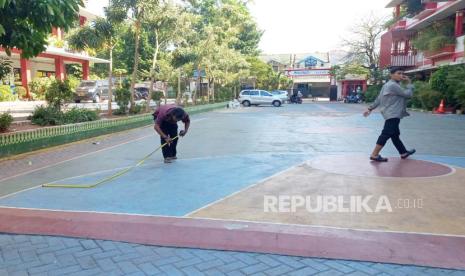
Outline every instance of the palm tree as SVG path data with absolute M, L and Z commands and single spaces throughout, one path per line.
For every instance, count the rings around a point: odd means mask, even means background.
M 126 20 L 132 21 L 134 27 L 135 41 L 134 62 L 134 66 L 132 74 L 131 84 L 130 88 L 131 96 L 131 109 L 133 109 L 135 105 L 134 92 L 135 88 L 135 84 L 137 79 L 139 60 L 139 48 L 140 36 L 142 29 L 142 23 L 145 16 L 149 14 L 155 10 L 158 4 L 159 0 L 110 0 L 110 7 L 115 11 L 110 17 L 114 18 L 121 21 Z
M 70 35 L 68 42 L 71 48 L 80 51 L 88 49 L 103 49 L 109 51 L 109 67 L 108 76 L 109 80 L 108 101 L 108 114 L 112 115 L 113 81 L 113 48 L 115 47 L 117 40 L 117 32 L 118 24 L 107 19 L 103 18 L 97 18 L 92 24 L 81 27 Z

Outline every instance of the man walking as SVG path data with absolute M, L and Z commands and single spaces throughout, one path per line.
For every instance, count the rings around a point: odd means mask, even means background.
M 390 138 L 403 160 L 404 159 L 415 153 L 416 149 L 407 150 L 400 139 L 400 132 L 399 128 L 400 120 L 406 116 L 409 116 L 406 109 L 406 105 L 407 99 L 412 97 L 414 87 L 411 83 L 411 80 L 406 76 L 404 74 L 403 70 L 399 68 L 390 68 L 390 75 L 391 79 L 385 84 L 383 86 L 376 100 L 364 113 L 365 117 L 369 116 L 373 110 L 379 106 L 385 121 L 384 127 L 381 134 L 378 139 L 375 147 L 370 157 L 370 160 L 380 162 L 386 162 L 389 160 L 381 156 L 380 152 Z M 403 89 L 400 85 L 401 80 L 407 82 L 406 89 Z
M 179 131 L 179 136 L 184 136 L 186 135 L 190 125 L 190 119 L 188 114 L 181 108 L 175 105 L 162 105 L 156 109 L 153 115 L 154 116 L 155 124 L 154 128 L 156 132 L 160 135 L 161 143 L 162 145 L 166 143 L 168 144 L 162 148 L 162 151 L 165 163 L 170 163 L 177 158 L 177 152 L 176 150 L 178 138 L 178 127 L 177 122 L 181 120 L 184 124 L 184 130 Z

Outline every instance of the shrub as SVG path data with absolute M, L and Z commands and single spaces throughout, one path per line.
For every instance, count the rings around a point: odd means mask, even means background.
M 67 78 L 67 79 L 69 83 L 70 89 L 71 89 L 74 94 L 76 90 L 76 89 L 79 85 L 81 81 L 81 80 L 77 78 L 77 77 L 73 75 L 69 75 Z
M 440 21 L 434 22 L 431 27 L 423 29 L 417 34 L 416 38 L 412 41 L 415 48 L 422 51 L 435 51 L 440 49 L 446 45 L 455 43 L 456 39 L 454 35 L 454 21 L 449 19 L 445 19 Z
M 73 108 L 67 112 L 63 112 L 56 108 L 52 106 L 44 107 L 43 106 L 36 107 L 31 117 L 31 123 L 42 126 L 51 125 L 56 125 L 77 123 L 90 121 L 94 121 L 99 119 L 99 112 L 97 111 L 79 108 Z
M 381 92 L 382 85 L 372 85 L 368 87 L 364 97 L 366 102 L 369 103 L 374 102 L 379 94 L 380 90 Z
M 129 105 L 131 95 L 129 89 L 125 88 L 126 87 L 122 87 L 115 90 L 115 101 L 116 101 L 119 108 L 118 110 L 114 112 L 115 115 L 126 114 L 128 109 L 128 103 Z
M 164 93 L 161 91 L 153 91 L 151 97 L 151 98 L 157 105 L 158 107 L 160 104 L 160 102 L 163 97 L 164 97 Z
M 2 113 L 4 114 L 0 114 L 0 132 L 4 132 L 4 131 L 8 130 L 8 129 L 13 121 L 13 117 L 8 113 Z
M 457 66 L 442 66 L 436 71 L 432 74 L 430 80 L 432 89 L 440 92 L 442 98 L 445 99 L 446 105 L 451 106 L 456 106 L 457 104 L 456 98 L 454 97 L 455 91 L 454 89 L 450 87 L 450 79 L 448 77 L 452 72 L 456 70 Z
M 62 124 L 63 120 L 63 113 L 58 109 L 52 106 L 44 107 L 46 106 L 39 106 L 34 109 L 31 119 L 32 124 L 41 125 L 39 126 L 53 125 L 57 125 Z
M 30 87 L 30 92 L 34 95 L 33 99 L 40 100 L 44 100 L 45 98 L 46 91 L 47 91 L 51 84 L 55 79 L 54 77 L 49 78 L 45 77 L 43 78 L 36 78 L 31 81 L 29 85 Z
M 431 110 L 439 105 L 440 101 L 442 97 L 441 93 L 435 90 L 431 87 L 430 83 L 426 82 L 416 82 L 415 84 L 415 88 L 416 92 L 414 94 L 412 101 L 415 106 L 419 105 L 422 109 Z
M 146 105 L 142 104 L 138 104 L 136 103 L 134 107 L 130 109 L 129 113 L 134 114 L 138 114 L 142 112 L 144 110 L 145 110 Z
M 450 93 L 453 93 L 454 101 L 455 99 L 457 104 L 463 111 L 465 108 L 465 66 L 461 65 L 457 65 L 452 68 L 447 76 L 446 80 Z
M 25 99 L 27 94 L 27 89 L 22 86 L 16 86 L 15 88 L 15 92 L 18 96 L 19 99 Z
M 61 109 L 61 105 L 68 101 L 72 100 L 74 95 L 73 91 L 72 91 L 68 80 L 63 81 L 59 80 L 54 80 L 51 84 L 49 88 L 47 90 L 45 96 L 46 101 L 53 107 L 59 110 Z
M 17 96 L 12 93 L 10 86 L 6 85 L 0 85 L 0 102 L 5 101 L 15 101 L 17 98 Z
M 70 110 L 64 113 L 63 116 L 62 123 L 65 124 L 77 123 L 90 121 L 94 121 L 99 119 L 99 116 L 98 111 L 91 110 L 80 108 L 75 107 Z
M 148 102 L 144 100 L 143 99 L 140 103 L 136 103 L 134 107 L 130 111 L 131 114 L 139 114 L 145 112 L 147 109 Z

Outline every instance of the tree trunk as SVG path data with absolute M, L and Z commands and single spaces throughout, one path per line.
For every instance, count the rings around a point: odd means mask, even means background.
M 154 32 L 155 31 L 156 38 L 155 49 L 152 62 L 152 66 L 150 72 L 150 82 L 149 93 L 147 103 L 146 111 L 148 112 L 150 109 L 150 102 L 152 98 L 153 88 L 155 81 L 155 72 L 157 60 L 159 49 L 158 31 L 155 28 Z
M 181 69 L 179 69 L 178 72 L 178 87 L 176 97 L 176 104 L 179 104 L 179 97 L 181 94 Z
M 113 87 L 113 82 L 112 77 L 113 77 L 112 73 L 113 67 L 113 46 L 111 46 L 109 50 L 110 61 L 109 66 L 109 72 L 108 74 L 109 78 L 108 97 L 108 115 L 111 116 L 112 114 L 112 109 Z
M 210 103 L 211 88 L 210 87 L 210 80 L 209 78 L 205 78 L 207 79 L 207 102 Z
M 184 93 L 180 90 L 184 90 L 184 92 L 186 92 L 185 90 L 186 84 L 184 79 L 183 81 L 182 74 L 182 68 L 179 68 L 179 77 L 178 82 L 179 80 L 178 92 L 176 96 L 176 104 L 181 104 L 182 96 Z M 184 88 L 185 89 L 181 89 L 181 84 Z
M 200 65 L 197 65 L 197 84 L 195 93 L 193 93 L 192 98 L 194 106 L 196 103 L 196 99 L 197 93 L 201 96 L 202 87 L 201 86 L 201 78 Z
M 131 99 L 130 97 L 131 105 L 131 109 L 134 109 L 135 105 L 135 101 L 134 96 L 135 86 L 137 77 L 137 73 L 139 61 L 139 47 L 140 25 L 140 20 L 136 18 L 135 27 L 135 46 L 134 61 L 134 65 L 130 89 Z
M 212 98 L 213 102 L 215 102 L 215 80 L 213 77 L 211 84 L 211 88 Z

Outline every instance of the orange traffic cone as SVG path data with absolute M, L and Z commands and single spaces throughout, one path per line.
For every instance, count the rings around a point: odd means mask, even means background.
M 444 104 L 444 99 L 442 99 L 439 106 L 436 110 L 436 113 L 445 113 Z

